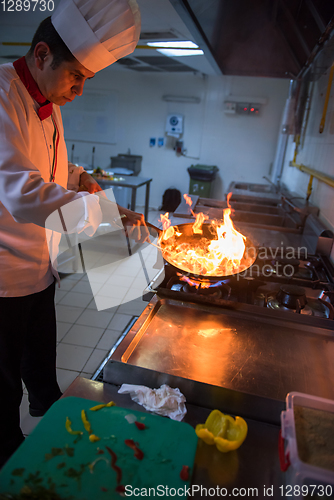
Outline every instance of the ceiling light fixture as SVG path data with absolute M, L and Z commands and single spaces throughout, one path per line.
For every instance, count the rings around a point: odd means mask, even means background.
M 195 42 L 189 41 L 162 41 L 160 42 L 148 42 L 147 45 L 154 47 L 163 48 L 184 49 L 199 49 L 199 46 L 194 43 Z
M 188 96 L 168 95 L 163 95 L 162 98 L 163 101 L 170 102 L 187 103 L 191 104 L 189 103 L 197 104 L 201 102 L 201 99 L 198 97 L 192 96 Z
M 163 41 L 161 42 L 149 42 L 146 44 L 150 47 L 155 48 L 158 52 L 170 57 L 177 57 L 188 56 L 203 55 L 204 53 L 194 42 L 190 41 Z
M 157 49 L 157 52 L 170 57 L 176 57 L 191 56 L 202 55 L 205 53 L 201 50 L 181 49 Z

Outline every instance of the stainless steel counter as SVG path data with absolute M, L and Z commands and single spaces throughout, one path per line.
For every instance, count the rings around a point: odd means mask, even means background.
M 136 210 L 136 202 L 137 190 L 139 187 L 146 186 L 145 197 L 145 204 L 144 215 L 146 220 L 148 217 L 149 206 L 150 188 L 150 183 L 152 182 L 152 178 L 141 177 L 137 176 L 126 176 L 123 178 L 116 178 L 113 180 L 100 179 L 96 179 L 102 189 L 107 189 L 113 186 L 117 186 L 126 188 L 130 188 L 132 190 L 131 201 L 131 210 L 134 211 Z
M 283 317 L 273 319 L 271 312 L 264 308 L 265 315 L 254 313 L 252 317 L 238 304 L 230 304 L 224 310 L 217 307 L 190 302 L 182 302 L 156 295 L 114 353 L 112 359 L 136 366 L 238 391 L 284 401 L 286 394 L 292 390 L 314 394 L 321 397 L 334 398 L 334 368 L 331 360 L 334 356 L 334 336 L 331 329 L 332 321 L 324 320 L 322 328 L 316 318 L 317 326 L 312 326 L 312 318 L 300 318 L 304 323 L 293 323 L 294 315 L 287 313 Z

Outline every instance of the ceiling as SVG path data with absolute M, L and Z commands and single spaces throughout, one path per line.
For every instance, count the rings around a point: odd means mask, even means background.
M 109 68 L 113 71 L 131 71 L 157 73 L 195 72 L 209 75 L 220 74 L 247 76 L 259 76 L 285 78 L 296 78 L 319 46 L 318 42 L 332 19 L 333 25 L 326 35 L 331 34 L 334 24 L 334 5 L 333 0 L 137 0 L 141 11 L 142 21 L 141 38 L 133 54 L 122 59 Z M 1 12 L 0 23 L 0 63 L 12 61 L 26 53 L 31 39 L 37 26 L 49 13 L 39 11 L 37 6 L 36 11 L 23 12 Z M 147 41 L 190 40 L 198 44 L 205 55 L 178 57 L 167 57 L 156 50 L 146 46 Z M 53 0 L 56 7 L 60 0 Z
M 196 41 L 169 0 L 137 0 L 140 8 L 142 21 L 141 38 L 138 44 L 139 47 L 145 46 L 148 41 L 177 40 L 189 40 Z M 148 48 L 137 48 L 132 55 L 124 58 L 109 68 L 115 71 L 166 72 L 197 72 L 205 74 L 220 74 L 220 70 L 209 62 L 205 55 L 179 57 L 171 58 L 161 54 L 154 49 Z M 1 12 L 0 21 L 0 63 L 11 62 L 26 53 L 35 30 L 40 22 L 51 13 L 39 11 L 35 8 L 35 12 Z M 61 0 L 54 0 L 55 8 Z M 11 44 L 5 46 L 3 42 Z
M 333 32 L 334 22 L 334 2 L 329 0 L 206 0 L 171 0 L 177 7 L 180 3 L 194 21 L 206 44 L 223 74 L 246 76 L 259 76 L 295 79 L 322 45 Z

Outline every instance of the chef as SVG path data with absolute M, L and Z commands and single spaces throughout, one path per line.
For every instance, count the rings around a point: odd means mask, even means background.
M 139 39 L 140 27 L 140 13 L 135 0 L 61 0 L 53 15 L 42 22 L 34 36 L 28 55 L 12 63 L 0 65 L 0 322 L 0 468 L 24 439 L 19 423 L 19 409 L 22 397 L 22 379 L 28 392 L 31 416 L 41 416 L 61 395 L 56 376 L 56 326 L 54 300 L 56 272 L 49 255 L 50 233 L 55 215 L 66 207 L 73 206 L 69 223 L 71 232 L 84 232 L 92 237 L 102 220 L 108 220 L 108 207 L 116 206 L 102 197 L 100 187 L 84 169 L 68 162 L 60 107 L 82 94 L 85 82 L 98 72 L 134 50 Z M 144 223 L 143 215 L 118 207 L 127 225 L 132 226 Z M 110 218 L 114 220 L 115 210 L 110 207 Z

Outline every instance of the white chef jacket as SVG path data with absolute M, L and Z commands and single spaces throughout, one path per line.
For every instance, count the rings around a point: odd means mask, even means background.
M 54 128 L 51 117 L 41 121 L 37 114 L 39 106 L 30 95 L 14 69 L 13 64 L 0 65 L 0 297 L 13 297 L 24 296 L 44 290 L 53 282 L 57 273 L 50 261 L 48 244 L 51 234 L 44 228 L 46 219 L 60 207 L 75 200 L 74 227 L 72 222 L 71 232 L 84 230 L 92 235 L 100 223 L 102 216 L 97 196 L 82 192 L 78 193 L 70 190 L 78 189 L 80 176 L 84 169 L 68 163 L 62 120 L 59 106 L 53 104 L 53 116 L 59 131 L 58 155 L 55 182 L 50 182 L 51 166 L 53 155 L 53 139 Z M 57 232 L 58 242 L 61 236 Z

